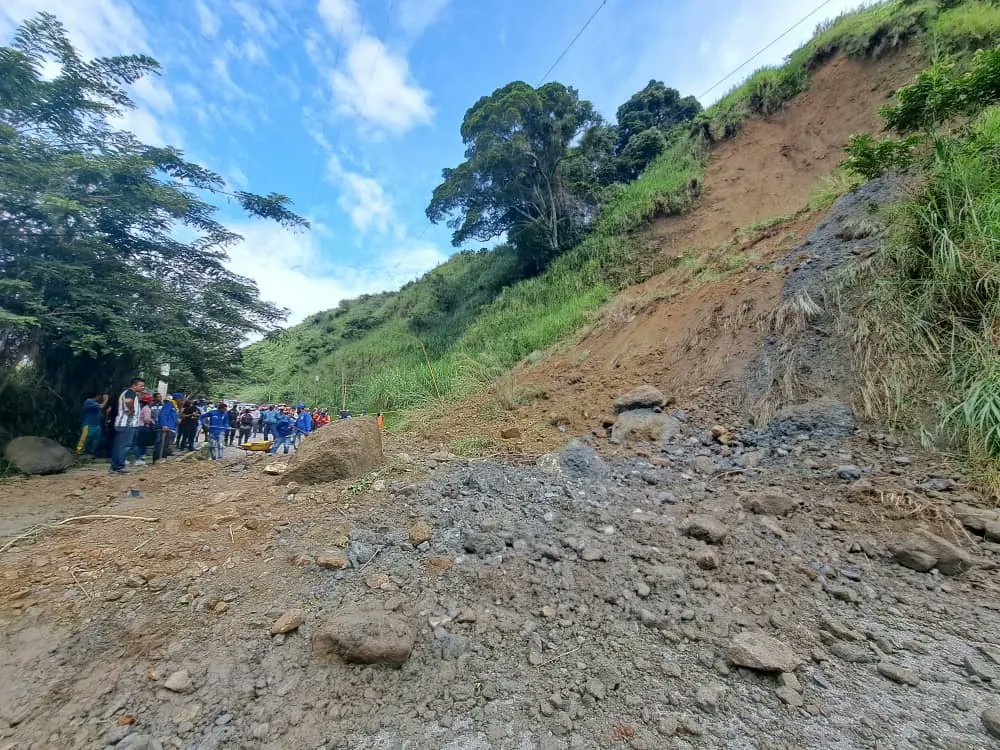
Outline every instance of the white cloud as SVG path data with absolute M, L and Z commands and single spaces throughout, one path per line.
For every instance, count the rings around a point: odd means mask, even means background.
M 349 215 L 354 226 L 362 233 L 367 233 L 373 230 L 383 233 L 387 232 L 395 221 L 392 203 L 382 186 L 376 179 L 344 169 L 337 157 L 331 154 L 327 166 L 327 178 L 341 189 L 337 204 Z
M 324 23 L 335 38 L 343 40 L 360 35 L 361 31 L 360 15 L 355 0 L 319 0 L 317 11 Z
M 263 63 L 266 59 L 266 53 L 262 47 L 252 40 L 246 39 L 241 46 L 241 50 L 243 59 L 251 63 Z
M 362 268 L 333 267 L 325 261 L 318 245 L 318 237 L 323 231 L 292 232 L 274 224 L 246 222 L 231 224 L 231 228 L 245 238 L 229 249 L 229 260 L 226 265 L 235 272 L 255 280 L 263 298 L 290 310 L 288 324 L 298 323 L 312 313 L 334 307 L 342 300 L 365 294 L 395 289 L 443 261 L 446 257 L 430 243 L 422 242 L 405 243 L 375 256 L 373 262 Z
M 338 115 L 352 117 L 380 130 L 400 134 L 418 125 L 430 122 L 433 114 L 428 92 L 413 80 L 406 57 L 388 48 L 380 39 L 365 31 L 355 0 L 319 0 L 317 11 L 338 46 L 338 54 L 330 55 L 327 41 L 314 32 L 306 35 L 306 51 L 315 66 L 324 74 Z
M 263 8 L 254 6 L 244 0 L 232 0 L 231 6 L 240 18 L 247 29 L 260 36 L 269 36 L 276 28 L 277 22 L 273 15 Z
M 198 17 L 201 30 L 204 36 L 211 38 L 216 36 L 220 28 L 220 22 L 218 16 L 201 0 L 196 0 L 195 9 Z
M 439 20 L 450 0 L 400 0 L 398 11 L 398 22 L 402 29 L 412 37 L 417 37 Z
M 412 82 L 406 58 L 393 53 L 377 38 L 364 35 L 348 49 L 344 67 L 329 74 L 330 89 L 342 112 L 394 133 L 402 133 L 417 125 L 430 122 L 433 112 L 428 100 L 428 92 Z

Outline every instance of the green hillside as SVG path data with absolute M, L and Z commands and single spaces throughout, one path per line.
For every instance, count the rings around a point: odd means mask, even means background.
M 498 373 L 582 327 L 614 292 L 664 269 L 655 265 L 635 233 L 653 217 L 686 211 L 697 197 L 704 161 L 712 143 L 736 135 L 745 119 L 776 112 L 784 102 L 808 87 L 812 71 L 839 52 L 858 57 L 879 57 L 920 36 L 929 59 L 995 43 L 1000 31 L 1000 9 L 987 1 L 897 0 L 847 14 L 824 26 L 780 67 L 760 69 L 707 110 L 659 132 L 647 131 L 617 150 L 613 164 L 591 157 L 586 192 L 594 208 L 572 245 L 547 254 L 542 269 L 527 262 L 517 242 L 492 249 L 460 253 L 400 291 L 347 301 L 244 350 L 245 375 L 239 396 L 255 401 L 301 398 L 332 406 L 339 405 L 345 383 L 350 407 L 387 411 L 411 409 L 481 384 L 483 373 Z M 577 148 L 584 149 L 608 135 L 599 122 L 586 131 Z M 631 181 L 630 170 L 648 145 L 658 155 Z M 619 110 L 618 135 L 628 129 Z M 629 102 L 648 94 L 649 86 Z

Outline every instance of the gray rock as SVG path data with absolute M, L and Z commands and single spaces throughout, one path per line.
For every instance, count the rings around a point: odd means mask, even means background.
M 687 518 L 680 526 L 680 530 L 684 535 L 713 544 L 718 544 L 725 540 L 728 533 L 727 526 L 714 517 L 705 515 L 694 515 Z
M 160 740 L 147 734 L 130 734 L 124 738 L 115 745 L 116 750 L 163 750 L 163 746 Z
M 781 686 L 776 689 L 775 692 L 782 701 L 786 704 L 793 707 L 801 707 L 805 703 L 801 693 L 789 687 Z
M 987 732 L 996 738 L 1000 739 L 1000 704 L 996 704 L 984 710 L 980 717 L 983 725 Z
M 415 644 L 416 630 L 408 620 L 377 606 L 347 605 L 331 617 L 315 634 L 312 641 L 314 652 L 321 655 L 335 655 L 350 663 L 382 663 L 400 667 L 409 658 Z
M 862 472 L 860 468 L 851 464 L 845 464 L 843 465 L 839 465 L 835 470 L 835 474 L 838 479 L 851 481 L 861 479 L 862 475 Z
M 877 664 L 876 668 L 879 674 L 895 682 L 915 687 L 920 684 L 920 678 L 918 674 L 912 671 L 887 661 L 882 661 Z
M 856 645 L 841 641 L 837 641 L 829 645 L 830 653 L 845 661 L 853 663 L 869 663 L 875 661 L 875 657 L 868 648 L 864 646 Z
M 935 567 L 944 575 L 951 576 L 959 575 L 972 567 L 974 560 L 971 555 L 955 545 L 923 529 L 920 529 L 897 540 L 891 548 L 894 559 L 902 565 L 923 572 Z
M 602 682 L 596 678 L 592 678 L 587 681 L 585 688 L 587 693 L 595 699 L 599 701 L 604 699 L 606 694 L 606 688 Z
M 163 683 L 163 687 L 175 693 L 189 693 L 194 689 L 194 685 L 188 671 L 183 669 L 171 673 Z
M 69 450 L 53 440 L 43 437 L 25 436 L 13 439 L 7 445 L 4 452 L 4 459 L 26 474 L 39 475 L 58 473 L 64 471 L 73 465 L 74 459 Z
M 614 414 L 620 414 L 631 410 L 648 408 L 650 409 L 663 407 L 666 403 L 666 399 L 660 390 L 650 385 L 646 384 L 637 387 L 616 398 L 613 404 Z
M 482 557 L 498 553 L 506 549 L 506 544 L 502 537 L 497 534 L 465 529 L 462 533 L 462 545 L 465 551 L 471 554 L 475 554 Z
M 802 660 L 783 643 L 761 632 L 743 632 L 734 637 L 726 651 L 726 657 L 733 664 L 760 671 L 781 672 L 794 672 Z
M 559 456 L 560 465 L 569 477 L 576 479 L 597 478 L 607 477 L 609 471 L 608 466 L 598 455 L 595 449 L 579 440 L 574 438 L 562 451 Z
M 587 561 L 598 561 L 604 559 L 604 555 L 600 548 L 593 545 L 586 545 L 579 553 L 582 560 Z
M 978 677 L 986 682 L 1000 681 L 1000 673 L 994 666 L 984 659 L 974 655 L 969 655 L 964 659 L 964 664 L 969 673 Z
M 726 692 L 726 686 L 716 683 L 711 683 L 701 686 L 696 690 L 695 700 L 696 704 L 704 711 L 708 713 L 715 713 L 719 710 L 719 705 Z

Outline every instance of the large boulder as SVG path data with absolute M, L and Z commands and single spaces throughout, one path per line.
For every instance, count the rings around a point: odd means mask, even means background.
M 667 401 L 660 390 L 650 385 L 643 385 L 629 391 L 615 399 L 613 406 L 615 414 L 620 414 L 627 411 L 638 409 L 662 407 Z
M 378 606 L 347 605 L 327 621 L 313 636 L 313 651 L 320 655 L 334 655 L 349 663 L 373 664 L 377 663 L 400 666 L 409 658 L 415 644 L 416 630 L 409 621 Z
M 356 419 L 338 420 L 307 436 L 300 443 L 281 478 L 282 483 L 297 482 L 301 484 L 314 484 L 356 477 L 370 472 L 385 462 L 382 445 L 381 432 L 375 419 L 370 416 Z
M 666 414 L 647 410 L 632 410 L 620 414 L 612 428 L 611 435 L 611 441 L 615 443 L 632 442 L 641 442 L 662 443 L 669 440 L 679 433 L 682 425 L 677 419 Z
M 52 474 L 64 471 L 74 464 L 74 459 L 72 453 L 60 444 L 48 438 L 32 436 L 26 436 L 14 439 L 7 444 L 4 454 L 5 460 L 26 474 Z
M 899 564 L 921 572 L 926 572 L 936 567 L 943 575 L 952 576 L 960 575 L 975 564 L 973 556 L 959 547 L 924 529 L 919 529 L 899 539 L 889 548 L 894 558 Z

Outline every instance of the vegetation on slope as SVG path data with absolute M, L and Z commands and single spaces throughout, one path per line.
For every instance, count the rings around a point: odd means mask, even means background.
M 899 136 L 877 141 L 869 136 L 857 136 L 851 144 L 848 165 L 867 177 L 908 166 L 919 175 L 919 185 L 912 197 L 892 212 L 889 222 L 890 234 L 882 249 L 855 280 L 861 304 L 857 322 L 852 321 L 859 374 L 864 387 L 865 404 L 872 414 L 888 417 L 901 426 L 924 423 L 929 432 L 964 438 L 971 454 L 988 462 L 1000 460 L 1000 105 L 1000 48 L 977 52 L 968 68 L 943 61 L 923 72 L 912 85 L 899 92 L 897 105 L 882 109 L 887 126 Z
M 466 386 L 478 387 L 483 372 L 501 372 L 528 354 L 548 346 L 583 326 L 597 308 L 621 287 L 642 280 L 658 270 L 635 234 L 651 217 L 685 211 L 697 197 L 705 155 L 711 142 L 735 135 L 746 118 L 771 114 L 808 86 L 811 71 L 837 53 L 875 58 L 918 36 L 926 38 L 925 47 L 930 53 L 962 50 L 1000 39 L 1000 21 L 995 5 L 977 0 L 895 0 L 843 15 L 818 29 L 816 35 L 781 66 L 761 69 L 688 124 L 663 132 L 658 154 L 633 181 L 604 184 L 608 161 L 592 151 L 586 155 L 596 181 L 596 220 L 584 227 L 585 238 L 550 261 L 542 273 L 526 278 L 523 264 L 510 262 L 510 247 L 501 248 L 494 267 L 488 250 L 480 260 L 491 275 L 463 309 L 449 308 L 442 318 L 447 327 L 416 329 L 409 315 L 410 308 L 437 309 L 435 278 L 452 278 L 452 260 L 401 291 L 410 302 L 392 306 L 396 313 L 383 319 L 363 313 L 370 325 L 364 336 L 347 339 L 334 330 L 326 336 L 317 332 L 323 313 L 274 340 L 250 346 L 245 353 L 256 385 L 242 394 L 255 399 L 286 398 L 298 393 L 332 405 L 340 403 L 342 378 L 349 386 L 348 402 L 356 408 L 388 410 L 414 408 Z M 619 142 L 596 126 L 580 140 L 617 144 L 613 159 L 626 155 Z M 371 308 L 371 299 L 341 304 L 346 319 Z M 641 111 L 651 93 L 646 88 L 631 99 Z M 619 164 L 610 171 L 619 178 L 635 165 Z M 311 360 L 298 358 L 303 345 L 310 347 Z M 502 269 L 512 272 L 504 281 Z

